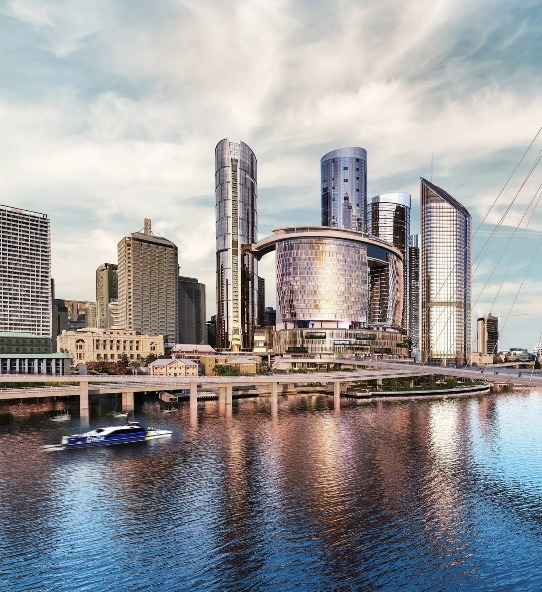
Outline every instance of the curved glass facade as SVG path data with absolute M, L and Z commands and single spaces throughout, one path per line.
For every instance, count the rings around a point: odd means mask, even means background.
M 471 351 L 471 216 L 464 206 L 443 190 L 424 179 L 421 179 L 421 240 L 422 342 L 422 361 L 461 364 L 470 363 Z
M 386 327 L 401 330 L 403 295 L 403 262 L 401 252 L 391 245 L 365 233 L 343 229 L 319 227 L 289 227 L 275 230 L 273 235 L 250 247 L 250 251 L 259 257 L 273 250 L 277 251 L 276 263 L 278 304 L 284 328 L 309 328 L 318 324 L 324 328 Z
M 277 244 L 276 264 L 277 268 L 277 287 L 281 316 L 284 321 L 297 319 L 342 320 L 350 320 L 363 323 L 367 322 L 368 280 L 367 249 L 362 243 L 332 238 L 312 237 L 314 238 L 294 238 L 281 241 Z
M 404 293 L 402 326 L 406 329 L 409 325 L 408 319 L 409 285 L 409 259 L 410 217 L 411 197 L 409 193 L 401 192 L 381 194 L 368 199 L 367 218 L 368 232 L 392 244 L 400 250 L 404 260 Z
M 322 226 L 335 227 L 360 231 L 366 231 L 367 185 L 367 153 L 365 149 L 358 147 L 336 149 L 324 155 L 321 159 L 321 220 Z
M 237 350 L 242 349 L 252 349 L 254 329 L 256 320 L 257 286 L 257 263 L 251 254 L 242 251 L 242 245 L 255 243 L 257 239 L 257 162 L 253 151 L 244 142 L 236 143 L 224 139 L 216 145 L 215 156 L 216 234 L 217 308 L 216 338 L 218 348 Z

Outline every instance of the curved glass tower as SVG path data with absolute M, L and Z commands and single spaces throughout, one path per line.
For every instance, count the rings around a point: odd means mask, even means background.
M 359 231 L 366 231 L 367 183 L 367 153 L 365 149 L 358 147 L 351 147 L 338 149 L 325 154 L 321 159 L 321 226 L 340 228 Z
M 410 220 L 411 197 L 409 193 L 401 192 L 395 192 L 378 195 L 368 199 L 367 218 L 367 232 L 392 244 L 399 249 L 403 256 L 404 266 L 404 296 L 402 326 L 406 329 L 409 325 L 409 310 L 408 306 L 409 298 L 409 258 Z
M 442 189 L 422 178 L 421 183 L 421 272 L 422 362 L 462 364 L 470 363 L 471 351 L 471 216 L 464 206 Z
M 257 276 L 257 264 L 252 254 L 242 252 L 243 244 L 254 244 L 257 240 L 257 161 L 255 155 L 247 144 L 231 142 L 226 138 L 218 143 L 215 150 L 216 239 L 217 304 L 216 337 L 217 348 L 237 351 L 243 349 L 252 349 L 256 315 L 258 281 Z

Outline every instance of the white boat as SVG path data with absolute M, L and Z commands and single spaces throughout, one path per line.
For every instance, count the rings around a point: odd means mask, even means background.
M 67 410 L 64 412 L 62 412 L 55 416 L 50 418 L 50 421 L 58 422 L 67 421 L 71 420 L 71 414 Z
M 70 449 L 100 446 L 113 445 L 143 442 L 160 438 L 164 438 L 172 435 L 172 431 L 157 429 L 153 427 L 143 427 L 137 422 L 129 422 L 123 426 L 110 426 L 102 428 L 97 428 L 91 431 L 81 434 L 76 434 L 69 436 L 63 436 L 61 443 L 56 445 L 47 445 L 42 448 L 48 451 L 56 451 Z
M 127 417 L 129 413 L 125 412 L 117 411 L 113 411 L 106 414 L 110 417 L 117 418 Z

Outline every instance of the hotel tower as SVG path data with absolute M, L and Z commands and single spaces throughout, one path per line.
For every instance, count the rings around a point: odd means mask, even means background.
M 218 348 L 236 351 L 252 348 L 257 315 L 257 303 L 258 283 L 256 258 L 250 253 L 243 251 L 243 245 L 251 245 L 257 241 L 257 161 L 254 153 L 246 143 L 231 142 L 226 138 L 218 143 L 215 150 L 216 237 L 216 289 L 217 301 L 216 342 Z

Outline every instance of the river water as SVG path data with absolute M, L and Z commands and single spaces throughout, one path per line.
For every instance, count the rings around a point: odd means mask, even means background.
M 0 415 L 0 590 L 13 591 L 309 591 L 542 590 L 542 393 L 532 391 L 479 397 L 343 403 L 335 410 L 332 397 L 310 396 L 279 398 L 278 410 L 265 399 L 236 400 L 230 413 L 213 402 L 201 403 L 196 416 L 187 404 L 174 414 L 162 415 L 149 403 L 137 408 L 136 418 L 145 424 L 174 430 L 172 438 L 141 444 L 47 453 L 40 446 L 60 442 L 61 435 L 81 430 L 79 418 L 60 424 L 49 422 L 47 414 L 20 408 L 12 415 Z M 123 421 L 105 419 L 108 401 L 91 410 L 90 428 Z

